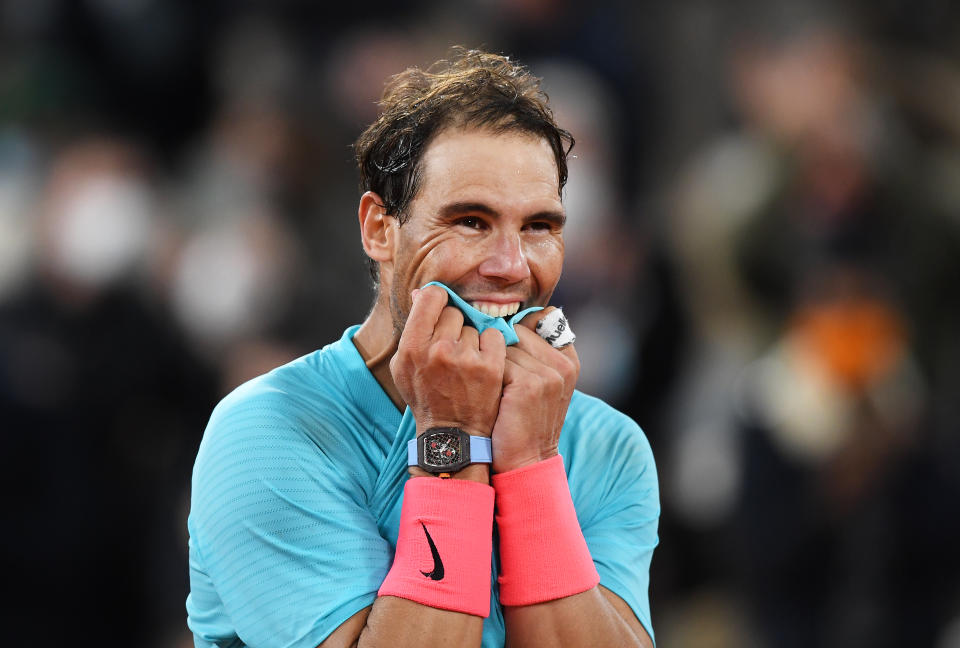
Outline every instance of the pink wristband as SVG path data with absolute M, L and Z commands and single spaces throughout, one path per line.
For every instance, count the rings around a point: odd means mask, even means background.
M 527 605 L 561 598 L 586 591 L 599 584 L 599 577 L 579 525 L 570 494 L 562 459 L 559 455 L 530 466 L 493 475 L 492 482 L 496 492 L 497 518 L 501 566 L 499 579 L 501 604 L 511 606 Z
M 397 545 L 393 564 L 378 592 L 380 596 L 395 596 L 433 607 L 485 617 L 489 615 L 494 491 L 490 486 L 467 480 L 416 477 L 408 480 L 405 486 Z

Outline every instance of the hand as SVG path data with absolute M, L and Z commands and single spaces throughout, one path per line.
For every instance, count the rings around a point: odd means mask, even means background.
M 411 408 L 416 419 L 418 435 L 430 428 L 440 426 L 460 427 L 472 435 L 490 436 L 497 415 L 504 372 L 506 349 L 503 335 L 495 329 L 487 329 L 481 336 L 474 327 L 463 325 L 463 315 L 457 308 L 447 306 L 448 294 L 437 285 L 414 292 L 413 304 L 390 367 L 395 384 L 403 399 Z
M 580 363 L 573 344 L 556 350 L 534 331 L 538 321 L 555 308 L 549 307 L 545 310 L 529 314 L 515 327 L 520 343 L 507 348 L 499 412 L 493 430 L 493 472 L 503 472 L 535 463 L 558 454 L 558 440 L 579 373 Z

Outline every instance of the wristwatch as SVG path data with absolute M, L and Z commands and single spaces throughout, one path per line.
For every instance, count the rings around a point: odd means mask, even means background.
M 435 474 L 456 472 L 473 463 L 492 463 L 492 448 L 491 439 L 487 437 L 469 435 L 464 430 L 454 427 L 435 427 L 428 430 L 416 438 L 408 441 L 408 466 L 418 466 L 428 472 Z

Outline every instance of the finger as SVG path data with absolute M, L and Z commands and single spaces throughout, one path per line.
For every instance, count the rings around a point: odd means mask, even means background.
M 504 376 L 503 383 L 505 387 L 516 382 L 538 385 L 547 385 L 552 383 L 558 386 L 567 384 L 563 374 L 555 368 L 541 362 L 529 355 L 514 350 L 514 347 L 508 347 L 506 359 L 503 372 Z
M 579 364 L 567 358 L 550 348 L 549 360 L 545 361 L 513 345 L 507 349 L 503 383 L 505 390 L 509 385 L 528 381 L 538 389 L 545 390 L 538 393 L 550 400 L 557 396 L 568 400 L 576 384 L 579 373 Z
M 574 344 L 570 344 L 558 349 L 553 347 L 538 334 L 525 327 L 516 329 L 519 340 L 518 344 L 513 347 L 526 352 L 538 360 L 559 370 L 564 370 L 564 362 L 571 361 L 579 372 L 580 364 L 578 355 Z
M 549 351 L 555 351 L 562 352 L 566 347 L 559 349 L 554 347 L 536 332 L 527 326 L 515 328 L 519 341 L 517 346 L 525 350 L 532 355 L 539 357 L 544 357 L 549 356 Z
M 463 326 L 462 324 L 459 334 L 459 342 L 465 346 L 469 346 L 473 349 L 478 350 L 480 344 L 478 331 L 472 326 Z
M 514 350 L 516 347 L 508 347 L 505 360 L 503 375 L 503 385 L 506 386 L 524 380 L 532 373 L 536 374 L 543 369 L 542 365 L 536 366 L 527 362 L 524 358 L 519 358 Z
M 514 328 L 519 338 L 518 346 L 532 352 L 536 350 L 542 351 L 542 345 L 551 346 L 545 340 L 535 333 L 538 323 L 548 314 L 557 308 L 553 306 L 547 306 L 544 309 L 530 313 L 523 318 Z
M 503 358 L 506 353 L 506 343 L 502 332 L 496 328 L 490 327 L 485 330 L 479 337 L 479 346 L 481 353 Z
M 428 286 L 415 294 L 410 312 L 401 335 L 401 340 L 408 344 L 426 343 L 432 336 L 441 313 L 447 302 L 448 296 L 446 292 L 438 286 Z
M 535 331 L 537 323 L 552 311 L 557 309 L 555 306 L 548 306 L 543 309 L 528 314 L 518 323 L 532 331 Z
M 462 312 L 454 306 L 446 306 L 442 310 L 435 327 L 433 334 L 433 339 L 459 340 L 464 326 L 464 318 Z
M 537 372 L 544 370 L 545 366 L 549 367 L 549 364 L 518 345 L 514 345 L 506 349 L 506 357 L 508 362 L 519 366 L 528 371 Z
M 567 345 L 571 344 L 576 341 L 576 336 L 570 326 L 569 322 L 561 309 L 554 309 L 545 315 L 536 325 L 535 332 L 542 337 L 554 348 L 562 348 Z

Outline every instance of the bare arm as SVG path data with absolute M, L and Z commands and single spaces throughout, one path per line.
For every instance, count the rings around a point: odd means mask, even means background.
M 393 648 L 443 646 L 480 647 L 483 619 L 476 616 L 433 608 L 395 597 L 385 596 L 377 599 L 374 605 L 363 609 L 342 624 L 321 644 L 321 648 L 371 648 L 382 646 Z
M 504 608 L 508 644 L 512 647 L 616 646 L 653 648 L 653 642 L 628 605 L 620 598 L 601 585 L 581 594 L 535 605 Z M 483 618 L 427 607 L 396 597 L 379 597 L 373 606 L 364 608 L 341 625 L 321 644 L 321 648 L 359 648 L 387 646 L 391 648 L 439 646 L 480 646 Z
M 501 408 L 493 436 L 500 441 L 499 452 L 495 449 L 495 462 L 501 470 L 509 470 L 520 464 L 534 463 L 556 453 L 556 443 L 579 367 L 575 350 L 571 347 L 560 353 L 534 345 L 543 342 L 538 338 L 521 331 L 522 345 L 510 352 L 513 378 L 504 377 L 517 387 L 515 396 L 523 406 Z M 652 640 L 629 606 L 620 598 L 601 585 L 582 593 L 534 605 L 504 608 L 508 646 L 623 646 L 653 648 Z M 398 648 L 409 645 L 480 646 L 483 618 L 432 608 L 402 599 L 386 596 L 377 599 L 374 605 L 359 612 L 339 627 L 321 646 L 388 646 Z M 527 378 L 538 376 L 535 389 L 545 389 L 546 393 L 531 394 Z M 457 477 L 467 477 L 467 472 L 486 468 L 473 465 Z M 550 354 L 548 367 L 543 367 L 543 353 Z M 477 481 L 486 481 L 487 475 L 476 475 Z M 458 424 L 462 417 L 455 414 L 454 419 Z M 523 435 L 510 434 L 522 429 Z
M 394 596 L 379 596 L 372 605 L 359 611 L 338 627 L 320 646 L 324 648 L 376 648 L 382 646 L 394 648 L 442 646 L 446 648 L 453 646 L 471 648 L 481 646 L 483 618 L 475 615 L 435 608 Z M 485 483 L 489 482 L 489 468 L 485 465 L 471 465 L 455 474 L 455 478 L 464 479 Z M 415 466 L 409 470 L 416 477 L 427 475 Z
M 551 347 L 531 331 L 542 312 L 527 317 L 517 329 L 520 343 L 508 350 L 504 381 L 505 387 L 494 432 L 494 471 L 501 472 L 537 462 L 556 454 L 559 437 L 579 371 L 579 360 L 573 345 L 558 350 Z M 598 585 L 582 593 L 531 605 L 504 607 L 507 643 L 511 647 L 615 646 L 653 648 L 653 641 L 628 604 L 610 590 Z
M 552 601 L 526 606 L 504 608 L 508 644 L 511 648 L 540 647 L 578 647 L 582 646 L 603 647 L 632 647 L 653 648 L 653 642 L 629 606 L 615 594 L 600 585 L 583 593 Z
M 430 287 L 418 293 L 391 366 L 391 373 L 401 395 L 414 412 L 419 434 L 432 426 L 455 426 L 476 435 L 489 436 L 496 416 L 502 379 L 505 350 L 502 335 L 494 330 L 480 334 L 473 328 L 463 326 L 463 316 L 456 308 L 446 307 L 447 294 L 439 287 Z M 480 647 L 483 617 L 436 608 L 394 596 L 379 596 L 373 605 L 357 613 L 336 629 L 321 645 L 325 647 L 356 646 L 362 648 L 388 647 L 393 648 L 441 646 Z M 489 484 L 489 466 L 474 464 L 456 473 L 453 477 Z M 409 471 L 415 479 L 439 479 L 413 466 Z

